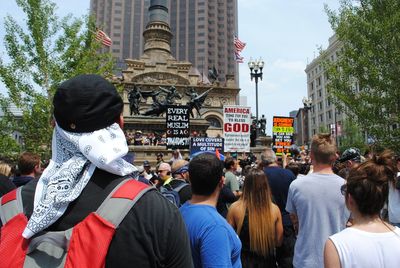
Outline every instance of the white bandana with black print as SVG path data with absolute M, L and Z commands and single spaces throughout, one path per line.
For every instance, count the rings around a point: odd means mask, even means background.
M 138 170 L 132 165 L 121 158 L 128 153 L 128 148 L 125 136 L 122 130 L 116 122 L 108 127 L 88 133 L 75 133 L 64 131 L 57 124 L 53 131 L 52 146 L 52 158 L 48 166 L 44 171 L 38 182 L 35 193 L 33 212 L 23 233 L 23 237 L 28 239 L 41 231 L 45 229 L 59 219 L 65 212 L 70 202 L 74 201 L 81 193 L 90 179 L 96 167 L 116 175 L 124 176 L 130 174 L 137 176 Z

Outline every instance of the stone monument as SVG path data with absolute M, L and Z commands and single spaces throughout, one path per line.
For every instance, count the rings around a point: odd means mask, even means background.
M 173 36 L 170 30 L 167 0 L 151 0 L 149 10 L 149 21 L 143 33 L 144 39 L 144 50 L 142 56 L 138 59 L 125 59 L 127 68 L 122 71 L 122 78 L 124 106 L 123 113 L 126 131 L 140 131 L 145 134 L 151 132 L 161 134 L 165 129 L 164 109 L 166 104 L 187 105 L 191 108 L 190 129 L 192 133 L 199 133 L 210 136 L 222 135 L 223 119 L 223 105 L 236 105 L 240 88 L 236 87 L 233 75 L 227 75 L 226 83 L 222 85 L 216 80 L 212 83 L 187 61 L 178 61 L 171 55 L 171 40 Z M 144 151 L 148 152 L 154 150 L 159 152 L 163 148 L 149 148 L 145 145 Z M 142 149 L 135 147 L 135 153 Z

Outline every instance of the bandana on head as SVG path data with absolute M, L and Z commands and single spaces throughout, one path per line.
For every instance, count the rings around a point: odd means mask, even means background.
M 90 179 L 96 167 L 116 175 L 124 176 L 133 173 L 136 177 L 138 172 L 136 168 L 131 164 L 121 158 L 128 152 L 128 148 L 124 134 L 118 124 L 115 123 L 108 127 L 88 133 L 75 133 L 64 131 L 57 124 L 53 132 L 52 145 L 52 158 L 48 166 L 44 171 L 38 182 L 35 193 L 33 213 L 22 235 L 27 239 L 45 229 L 59 219 L 65 212 L 70 202 L 74 201 L 80 194 Z

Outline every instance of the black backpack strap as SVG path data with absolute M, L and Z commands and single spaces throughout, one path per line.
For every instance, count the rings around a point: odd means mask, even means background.
M 181 184 L 174 188 L 172 189 L 175 191 L 179 193 L 182 189 L 188 185 L 189 185 L 188 183 L 181 181 Z
M 125 179 L 111 192 L 96 211 L 97 214 L 113 224 L 116 229 L 131 209 L 142 196 L 147 192 L 151 190 L 155 190 L 155 188 L 140 182 L 133 179 Z

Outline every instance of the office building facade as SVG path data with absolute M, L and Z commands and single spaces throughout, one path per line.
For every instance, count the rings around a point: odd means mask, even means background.
M 237 65 L 234 58 L 233 36 L 237 33 L 238 26 L 237 17 L 237 0 L 169 0 L 168 5 L 171 31 L 173 35 L 171 46 L 172 55 L 179 61 L 189 61 L 198 69 L 199 73 L 208 76 L 209 70 L 215 67 L 219 75 L 217 80 L 224 82 L 227 75 L 234 75 L 237 82 Z M 148 22 L 148 8 L 150 4 L 150 0 L 91 0 L 90 6 L 91 12 L 96 18 L 96 22 L 99 28 L 109 35 L 113 42 L 110 48 L 102 48 L 110 51 L 117 60 L 119 67 L 123 67 L 124 59 L 137 59 L 142 55 L 144 47 L 143 33 Z
M 327 87 L 328 79 L 327 75 L 324 71 L 322 64 L 323 57 L 319 56 L 313 60 L 310 64 L 308 64 L 305 70 L 307 77 L 307 86 L 308 98 L 312 100 L 311 108 L 308 112 L 308 125 L 309 123 L 308 133 L 309 137 L 321 132 L 329 132 L 336 136 L 340 136 L 344 118 L 347 116 L 336 107 L 329 97 Z M 336 61 L 341 46 L 336 34 L 329 39 L 329 45 L 325 52 L 330 61 Z

